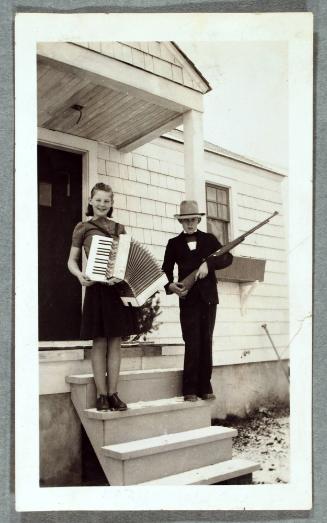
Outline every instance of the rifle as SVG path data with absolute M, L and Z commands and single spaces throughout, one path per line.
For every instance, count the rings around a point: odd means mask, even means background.
M 206 258 L 207 259 L 224 255 L 231 250 L 244 241 L 245 238 L 264 225 L 270 221 L 274 216 L 279 215 L 276 210 L 270 217 L 263 221 L 258 224 L 242 235 L 230 242 L 223 246 L 218 250 L 213 253 Z M 186 289 L 190 290 L 194 284 L 196 280 L 195 275 L 196 277 L 197 269 L 196 269 L 182 280 L 179 284 L 183 284 Z

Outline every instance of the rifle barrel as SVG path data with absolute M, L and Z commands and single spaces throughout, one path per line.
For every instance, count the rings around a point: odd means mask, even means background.
M 248 231 L 243 234 L 244 238 L 253 233 L 253 232 L 267 223 L 275 216 L 279 214 L 278 211 L 275 211 L 272 215 L 265 220 L 261 222 Z
M 221 248 L 209 256 L 207 258 L 220 256 L 228 252 L 241 243 L 249 235 L 253 233 L 253 232 L 267 223 L 275 216 L 279 214 L 276 210 L 272 215 L 265 220 L 261 222 L 254 227 L 248 231 L 244 233 L 239 237 L 221 247 Z M 187 276 L 180 282 L 184 284 L 185 288 L 189 290 L 195 283 L 195 276 L 197 272 L 197 268 Z

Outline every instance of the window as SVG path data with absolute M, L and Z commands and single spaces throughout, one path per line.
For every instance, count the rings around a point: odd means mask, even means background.
M 211 184 L 206 184 L 206 195 L 207 217 L 207 231 L 215 235 L 222 245 L 228 243 L 228 226 L 230 221 L 229 198 L 229 190 L 230 189 Z

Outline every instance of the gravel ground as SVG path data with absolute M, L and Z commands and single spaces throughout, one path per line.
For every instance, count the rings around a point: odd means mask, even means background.
M 233 417 L 229 417 L 224 420 L 215 420 L 214 424 L 224 425 L 238 430 L 238 436 L 234 438 L 233 449 L 233 456 L 245 458 L 260 464 L 261 469 L 253 473 L 253 484 L 264 484 L 287 483 L 289 480 L 289 409 L 273 408 L 272 409 L 260 408 L 259 410 L 246 419 L 242 419 Z

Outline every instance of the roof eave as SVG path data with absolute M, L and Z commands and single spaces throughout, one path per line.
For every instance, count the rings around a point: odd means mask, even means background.
M 205 92 L 209 92 L 212 91 L 212 87 L 210 85 L 208 81 L 203 75 L 200 71 L 192 61 L 182 50 L 173 40 L 171 43 L 195 71 L 197 74 L 206 85 L 207 87 L 207 91 Z

